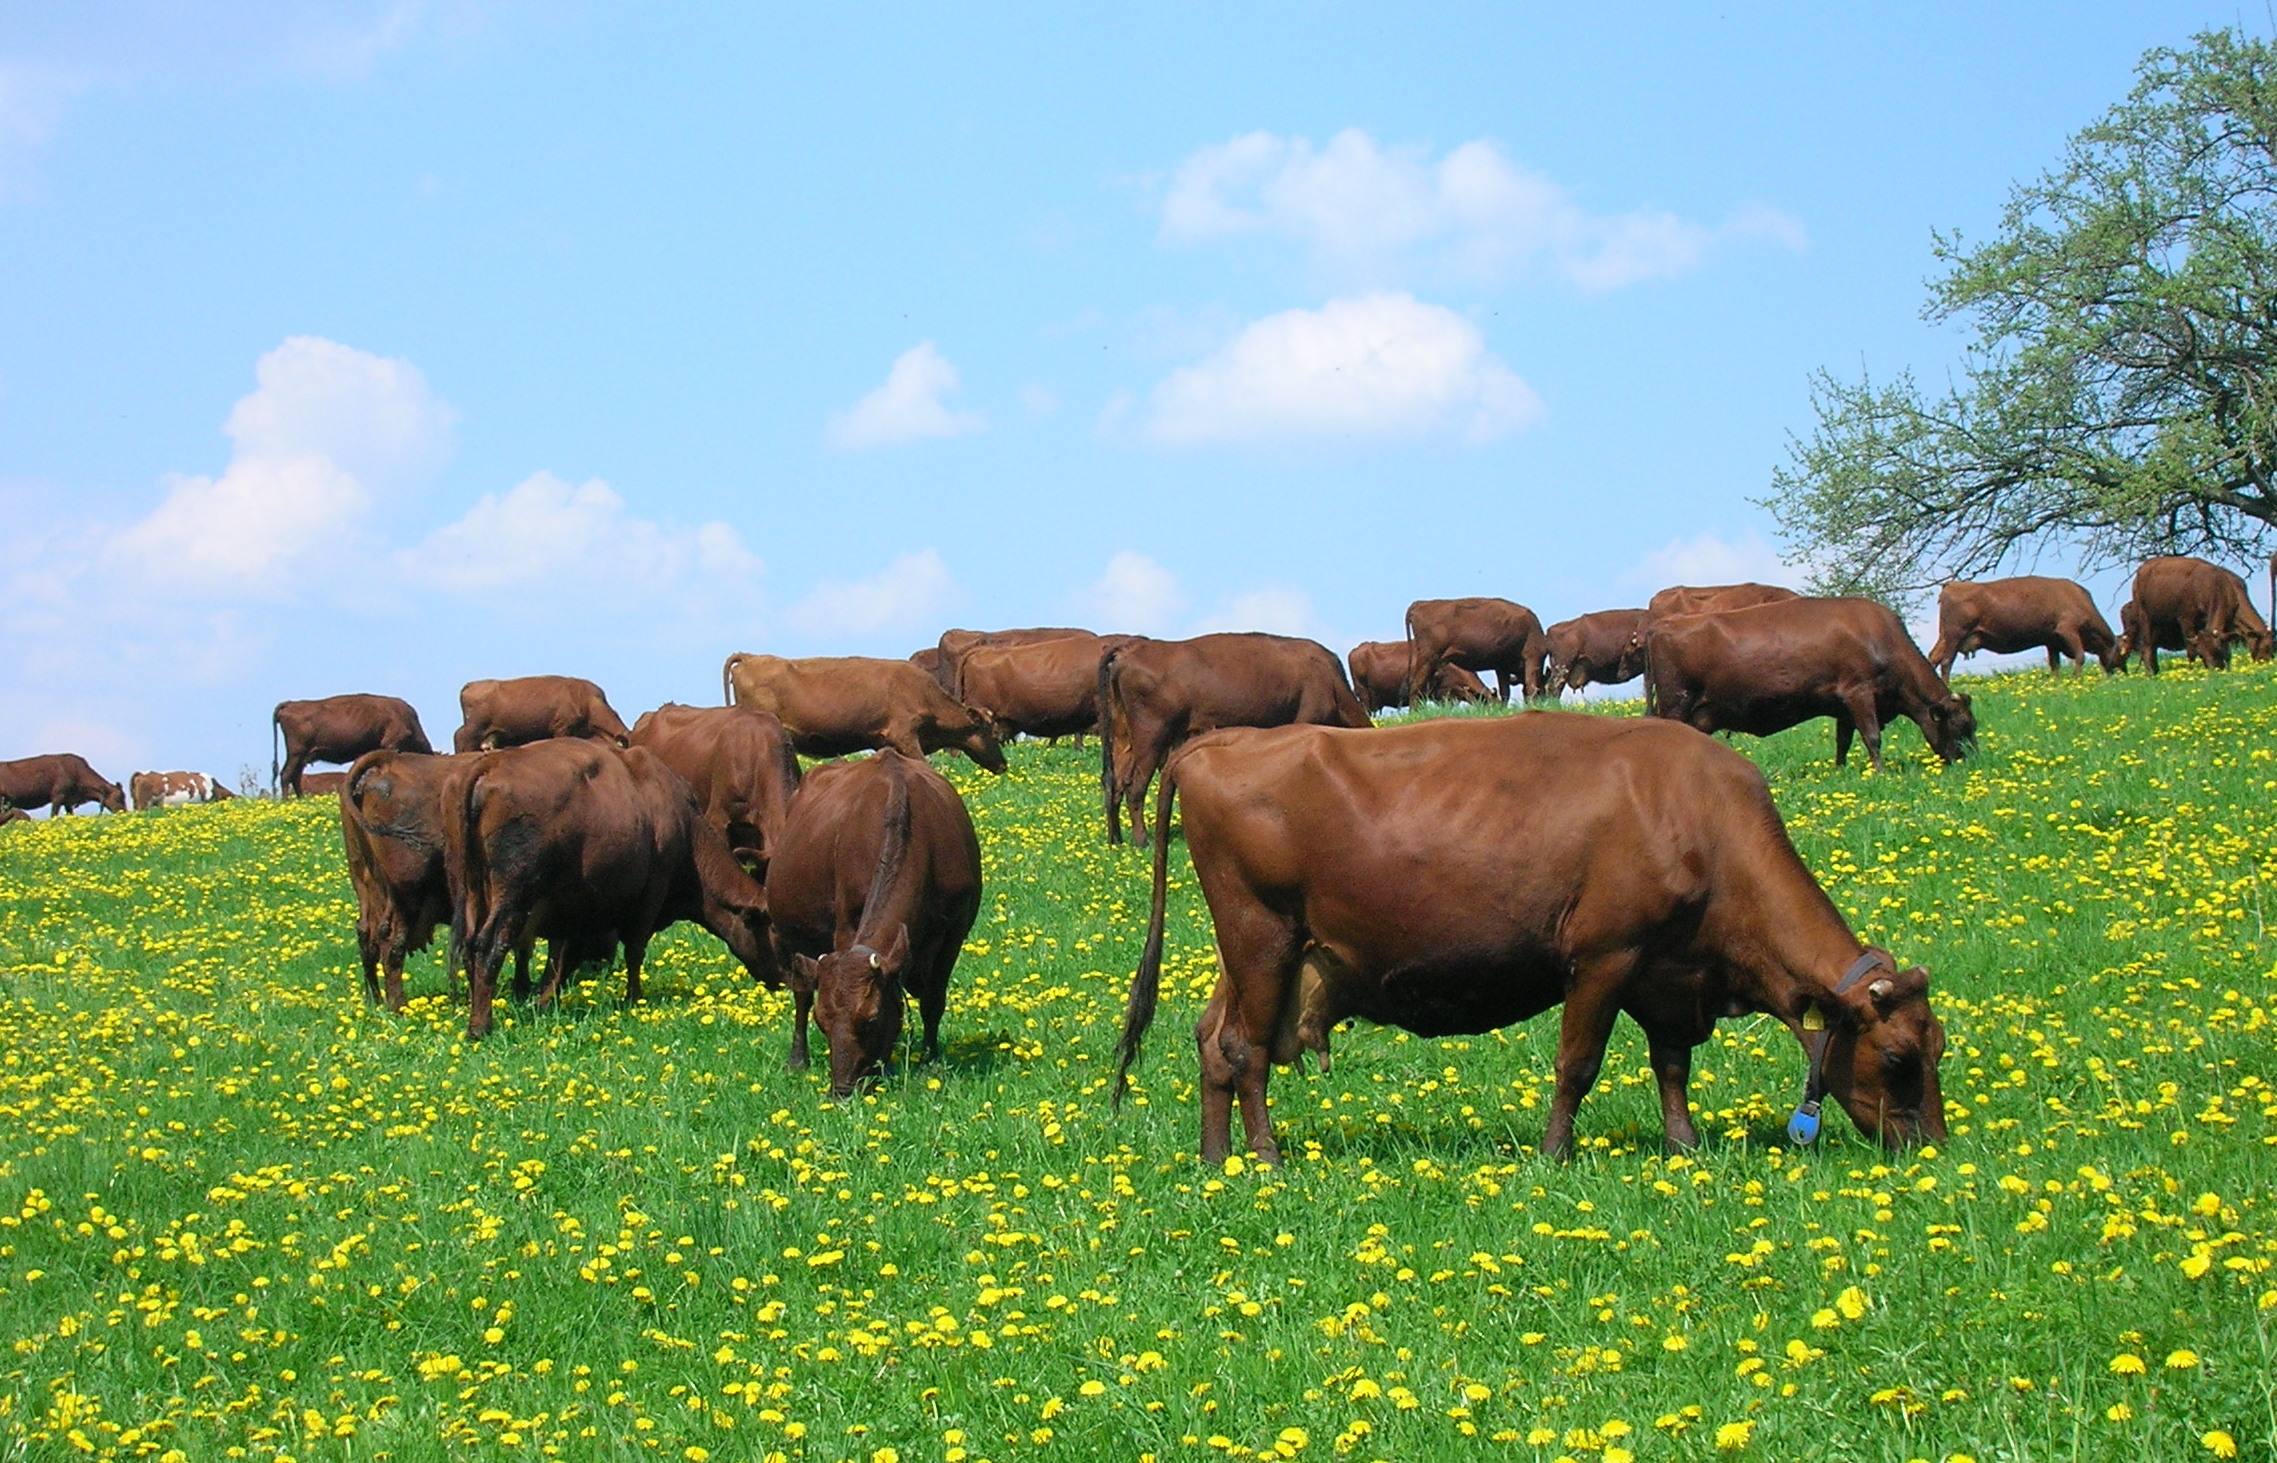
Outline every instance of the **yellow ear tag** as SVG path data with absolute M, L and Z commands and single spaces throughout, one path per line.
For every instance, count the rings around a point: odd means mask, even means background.
M 1801 1021 L 1801 1028 L 1806 1031 L 1823 1031 L 1827 1029 L 1826 1019 L 1821 1009 L 1814 1005 L 1807 1007 Z

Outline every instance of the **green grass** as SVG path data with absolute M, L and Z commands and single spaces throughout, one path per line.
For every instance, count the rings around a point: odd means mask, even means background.
M 1100 838 L 1095 753 L 1020 747 L 1002 780 L 950 764 L 981 829 L 989 891 L 950 999 L 947 1060 L 833 1107 L 819 1073 L 786 1073 L 787 999 L 752 989 L 716 941 L 678 931 L 652 952 L 650 1000 L 625 1008 L 618 975 L 588 980 L 557 1016 L 514 1012 L 495 1039 L 471 1048 L 434 952 L 413 961 L 413 1009 L 393 1018 L 362 1005 L 333 807 L 244 803 L 12 828 L 0 834 L 0 1393 L 0 1430 L 27 1456 L 441 1458 L 445 1456 L 916 1458 L 1502 1455 L 1539 1458 L 1784 1457 L 2201 1457 L 2218 1429 L 2248 1457 L 2277 1450 L 2270 1381 L 2277 1306 L 2277 953 L 2267 932 L 2277 840 L 2277 667 L 2218 675 L 1976 681 L 1981 756 L 1942 770 L 1903 726 L 1882 776 L 1833 769 L 1828 723 L 1738 748 L 1763 762 L 1803 855 L 1866 937 L 1930 968 L 1952 1043 L 1943 1074 L 1952 1141 L 1892 1159 L 1832 1111 L 1815 1152 L 1781 1146 L 1802 1058 L 1769 1022 L 1726 1022 L 1695 1068 L 1702 1152 L 1665 1157 L 1641 1045 L 1624 1025 L 1566 1166 L 1538 1159 L 1556 1018 L 1476 1039 L 1431 1041 L 1364 1026 L 1338 1033 L 1334 1076 L 1282 1071 L 1273 1088 L 1284 1170 L 1199 1166 L 1190 1021 L 1215 978 L 1206 921 L 1179 855 L 1164 997 L 1132 1106 L 1109 1112 L 1112 1049 L 1146 908 L 1146 859 Z

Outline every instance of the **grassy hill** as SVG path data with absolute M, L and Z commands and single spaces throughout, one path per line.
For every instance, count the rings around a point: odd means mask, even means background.
M 1829 723 L 1738 747 L 1763 762 L 1801 852 L 1864 936 L 1930 968 L 1951 1044 L 1942 1075 L 1952 1142 L 1892 1160 L 1832 1109 L 1815 1151 L 1782 1146 L 1804 1061 L 1770 1021 L 1726 1021 L 1694 1069 L 1702 1151 L 1667 1157 L 1641 1043 L 1624 1023 L 1567 1166 L 1539 1160 L 1556 1018 L 1476 1039 L 1432 1041 L 1367 1026 L 1339 1032 L 1334 1073 L 1281 1072 L 1273 1087 L 1286 1168 L 1199 1167 L 1190 1022 L 1215 977 L 1206 921 L 1189 876 L 1174 890 L 1164 1011 L 1124 1113 L 1108 1112 L 1113 1042 L 1144 919 L 1146 860 L 1101 841 L 1094 753 L 1021 747 L 1002 780 L 949 764 L 980 825 L 989 891 L 950 998 L 947 1059 L 833 1107 L 820 1072 L 786 1073 L 788 998 L 755 990 L 709 936 L 678 931 L 653 949 L 648 1001 L 626 1008 L 618 975 L 587 980 L 557 1015 L 512 1011 L 496 1038 L 470 1047 L 435 951 L 414 960 L 402 1017 L 363 1005 L 333 805 L 247 803 L 20 826 L 0 832 L 0 1380 L 0 1431 L 33 1457 L 966 1458 L 1416 1456 L 1627 1457 L 2268 1456 L 2277 1445 L 2277 940 L 2277 666 L 2214 676 L 1977 680 L 1981 755 L 1946 770 L 1901 726 L 1884 775 L 1832 768 Z

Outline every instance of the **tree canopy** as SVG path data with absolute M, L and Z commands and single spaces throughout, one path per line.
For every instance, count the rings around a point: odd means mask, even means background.
M 1765 500 L 1791 553 L 1814 566 L 1819 587 L 1903 597 L 1949 577 L 1989 574 L 2061 542 L 2092 568 L 2168 551 L 2231 557 L 2262 548 L 2277 514 L 2277 47 L 2233 30 L 2199 34 L 2187 49 L 2148 52 L 2131 95 L 2069 141 L 2060 165 L 2011 191 L 1995 238 L 1973 246 L 1953 232 L 1933 236 L 1942 276 L 1932 281 L 1926 319 L 1969 321 L 1975 330 L 1955 379 L 1943 393 L 1926 393 L 1912 375 L 1843 380 L 1822 369 L 1810 381 L 1816 428 L 1794 439 Z

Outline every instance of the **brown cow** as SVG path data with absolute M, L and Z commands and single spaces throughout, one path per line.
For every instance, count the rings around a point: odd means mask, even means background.
M 142 771 L 131 774 L 128 784 L 131 804 L 136 810 L 226 800 L 235 796 L 221 780 L 202 773 Z
M 1645 673 L 1645 660 L 1641 628 L 1648 612 L 1640 609 L 1614 609 L 1587 613 L 1555 624 L 1545 632 L 1549 645 L 1544 684 L 1550 694 L 1579 689 L 1591 683 L 1620 685 Z
M 1948 763 L 1969 754 L 1977 728 L 1968 696 L 1954 694 L 1937 676 L 1894 613 L 1876 601 L 1854 598 L 1795 598 L 1742 609 L 1657 619 L 1646 628 L 1650 698 L 1654 715 L 1687 723 L 1704 732 L 1733 731 L 1766 736 L 1823 715 L 1836 720 L 1836 766 L 1844 765 L 1854 733 L 1862 736 L 1872 765 L 1879 769 L 1882 726 L 1900 715 L 1916 721 L 1929 745 Z
M 1367 641 L 1356 644 L 1346 656 L 1352 687 L 1363 705 L 1372 712 L 1381 709 L 1405 709 L 1410 706 L 1406 686 L 1411 654 L 1410 642 Z M 1441 663 L 1425 693 L 1425 700 L 1476 703 L 1488 702 L 1491 694 L 1475 673 L 1452 663 Z
M 1942 680 L 1949 681 L 1954 660 L 1981 650 L 2008 653 L 2045 647 L 2050 673 L 2059 673 L 2063 656 L 2077 661 L 2077 671 L 2083 674 L 2088 654 L 2094 654 L 2107 674 L 2122 665 L 2116 638 L 2084 587 L 2070 579 L 2036 576 L 2019 576 L 1984 582 L 1954 581 L 1941 588 L 1939 599 L 1939 635 L 1928 657 Z
M 504 679 L 478 679 L 467 683 L 460 693 L 463 721 L 454 736 L 453 749 L 460 753 L 524 745 L 539 740 L 560 737 L 597 739 L 625 747 L 629 732 L 596 683 L 576 676 L 539 675 Z
M 1345 668 L 1334 654 L 1313 640 L 1261 633 L 1216 633 L 1179 641 L 1137 639 L 1108 653 L 1101 661 L 1099 690 L 1102 787 L 1110 844 L 1123 841 L 1119 804 L 1127 807 L 1134 842 L 1143 849 L 1148 843 L 1143 802 L 1148 785 L 1175 747 L 1191 736 L 1220 727 L 1311 723 L 1366 729 L 1372 722 L 1346 680 Z
M 12 823 L 29 821 L 29 815 L 5 798 L 0 798 L 0 827 L 4 827 Z
M 278 703 L 273 712 L 273 743 L 282 738 L 283 753 L 281 771 L 273 748 L 272 782 L 281 796 L 300 796 L 302 772 L 309 761 L 348 764 L 368 751 L 391 750 L 430 754 L 434 751 L 411 705 L 397 697 L 367 694 L 348 694 L 309 700 L 290 700 Z
M 568 975 L 580 965 L 608 961 L 621 941 L 625 954 L 628 1000 L 638 1001 L 647 944 L 656 932 L 681 919 L 695 920 L 720 938 L 754 976 L 772 987 L 780 982 L 771 949 L 764 888 L 740 866 L 722 835 L 702 818 L 690 787 L 649 751 L 583 739 L 556 739 L 475 755 L 453 770 L 442 793 L 443 842 L 453 913 L 453 937 L 467 964 L 470 991 L 469 1038 L 490 1032 L 496 978 L 506 952 L 541 936 L 551 942 L 539 1004 L 552 1005 Z
M 70 813 L 80 805 L 93 802 L 106 811 L 125 811 L 127 795 L 119 785 L 102 777 L 78 753 L 43 754 L 0 763 L 0 797 L 24 810 L 44 803 L 51 817 Z
M 337 796 L 347 784 L 346 770 L 316 773 L 306 773 L 299 780 L 299 791 L 297 796 Z
M 339 793 L 345 862 L 358 909 L 356 931 L 364 989 L 370 1001 L 400 1012 L 405 1003 L 402 973 L 407 956 L 427 947 L 437 927 L 449 924 L 451 913 L 442 837 L 442 798 L 451 774 L 465 763 L 450 756 L 379 751 L 360 756 L 344 776 Z M 529 943 L 516 946 L 515 995 L 528 995 Z
M 1003 752 L 985 717 L 958 702 L 911 662 L 857 657 L 784 658 L 762 654 L 730 654 L 722 669 L 726 703 L 764 710 L 780 719 L 801 755 L 831 757 L 888 746 L 914 758 L 944 749 L 961 752 L 985 770 L 1000 774 L 1007 770 Z
M 902 1028 L 905 989 L 917 997 L 923 1029 L 923 1060 L 939 1056 L 939 1030 L 953 968 L 979 908 L 982 886 L 979 845 L 970 818 L 955 789 L 926 763 L 888 749 L 874 757 L 815 768 L 795 804 L 768 875 L 767 892 L 778 956 L 787 966 L 794 999 L 794 1029 L 788 1064 L 798 1070 L 807 1066 L 810 1010 L 828 1040 L 831 1096 L 846 1097 L 890 1055 Z
M 1540 711 L 1511 718 L 1436 720 L 1359 735 L 1311 727 L 1221 733 L 1189 743 L 1165 773 L 1156 818 L 1165 825 L 1180 792 L 1188 847 L 1214 922 L 1221 976 L 1195 1030 L 1201 1059 L 1201 1156 L 1218 1164 L 1231 1150 L 1231 1107 L 1238 1096 L 1250 1149 L 1267 1162 L 1279 1161 L 1265 1101 L 1270 1063 L 1286 1063 L 1339 1020 L 1353 1016 L 1431 1036 L 1492 1032 L 1563 1003 L 1545 1155 L 1569 1152 L 1576 1108 L 1595 1081 L 1615 1019 L 1624 1012 L 1645 1031 L 1669 1142 L 1696 1144 L 1687 1091 L 1691 1055 L 1722 1017 L 1762 1011 L 1789 1028 L 1810 1060 L 1795 1140 L 1815 1135 L 1818 1097 L 1831 1091 L 1861 1130 L 1891 1145 L 1946 1136 L 1937 1071 L 1945 1036 L 1928 1003 L 1928 976 L 1863 947 L 1792 848 L 1760 772 L 1743 757 L 1689 730 L 1645 720 Z M 1157 848 L 1148 930 L 1125 1016 L 1117 1098 L 1154 1012 L 1160 982 L 1168 858 Z
M 1709 586 L 1670 586 L 1655 593 L 1648 602 L 1645 614 L 1648 620 L 1679 615 L 1721 612 L 1800 598 L 1797 592 L 1787 588 L 1751 582 Z
M 941 652 L 937 645 L 926 647 L 908 656 L 909 661 L 916 665 L 945 690 L 950 689 L 943 679 Z
M 698 707 L 669 703 L 641 716 L 630 733 L 631 744 L 649 750 L 689 784 L 706 819 L 723 834 L 732 849 L 762 880 L 802 777 L 788 733 L 776 717 L 751 707 Z
M 958 678 L 951 695 L 968 706 L 985 710 L 1000 741 L 1021 733 L 1036 738 L 1081 737 L 1098 725 L 1098 665 L 1107 651 L 1134 638 L 1075 632 L 1048 639 L 986 643 L 967 648 L 958 662 Z
M 1477 597 L 1445 600 L 1416 600 L 1409 606 L 1404 623 L 1413 651 L 1406 685 L 1411 703 L 1442 663 L 1453 663 L 1475 672 L 1494 671 L 1496 695 L 1507 703 L 1514 672 L 1528 700 L 1540 695 L 1547 643 L 1540 620 L 1531 609 L 1504 598 Z
M 973 650 L 986 646 L 1035 644 L 1066 637 L 1092 635 L 1091 631 L 1070 627 L 1030 627 L 995 631 L 952 629 L 943 633 L 937 643 L 938 655 L 934 670 L 938 683 L 953 696 L 958 696 L 963 659 Z
M 2270 660 L 2277 647 L 2270 628 L 2252 604 L 2242 578 L 2228 569 L 2187 555 L 2149 558 L 2136 572 L 2131 599 L 2121 612 L 2127 653 L 2141 653 L 2147 674 L 2157 675 L 2159 649 L 2182 649 L 2211 668 L 2227 668 L 2233 643 L 2244 643 L 2256 661 Z

